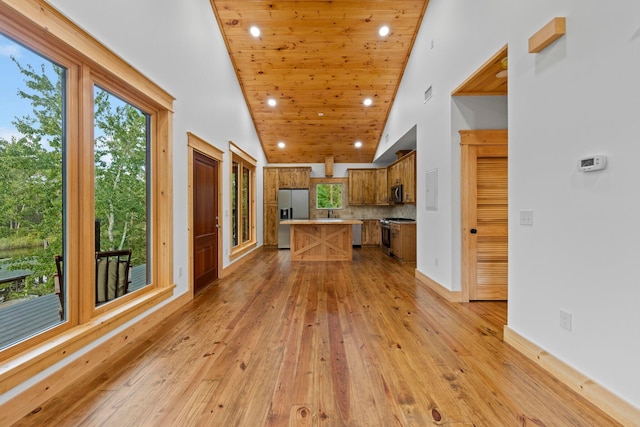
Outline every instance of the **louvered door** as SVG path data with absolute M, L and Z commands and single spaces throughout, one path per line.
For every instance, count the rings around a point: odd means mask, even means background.
M 463 300 L 506 300 L 508 295 L 508 159 L 507 132 L 503 130 L 484 130 L 482 131 L 461 131 L 462 163 L 462 257 Z

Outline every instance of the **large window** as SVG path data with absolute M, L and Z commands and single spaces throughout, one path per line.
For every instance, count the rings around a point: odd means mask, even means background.
M 172 203 L 171 130 L 173 99 L 160 88 L 125 63 L 45 3 L 34 0 L 23 0 L 12 5 L 0 1 L 0 252 L 0 362 L 21 353 L 30 355 L 13 364 L 0 364 L 0 382 L 8 388 L 62 359 L 73 349 L 88 344 L 170 296 L 173 288 Z M 44 346 L 39 345 L 53 337 L 58 338 Z M 112 256 L 125 251 L 127 256 Z
M 232 248 L 231 255 L 236 256 L 255 246 L 256 244 L 256 228 L 255 221 L 256 215 L 255 192 L 255 180 L 256 160 L 232 143 L 230 143 L 230 150 L 232 158 L 231 181 L 231 244 Z
M 47 58 L 33 52 L 11 39 L 0 35 L 0 136 L 0 325 L 0 349 L 27 338 L 62 322 L 66 317 L 61 305 L 65 301 L 56 280 L 55 255 L 64 253 L 64 233 L 63 217 L 65 196 L 63 159 L 66 135 L 65 131 L 66 69 Z

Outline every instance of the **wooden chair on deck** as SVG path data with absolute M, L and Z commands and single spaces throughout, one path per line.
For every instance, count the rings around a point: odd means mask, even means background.
M 95 257 L 96 261 L 95 266 L 95 301 L 96 305 L 107 302 L 124 295 L 128 292 L 129 282 L 131 275 L 131 249 L 120 250 L 96 252 Z

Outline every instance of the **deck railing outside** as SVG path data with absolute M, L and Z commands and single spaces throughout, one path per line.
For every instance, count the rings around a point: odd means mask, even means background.
M 0 350 L 14 343 L 37 334 L 60 323 L 59 310 L 60 306 L 59 297 L 54 293 L 28 299 L 8 301 L 0 304 Z M 129 289 L 130 293 L 147 285 L 146 263 L 132 268 Z

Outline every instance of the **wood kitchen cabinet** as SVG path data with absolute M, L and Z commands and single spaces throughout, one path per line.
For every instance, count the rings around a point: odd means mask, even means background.
M 350 205 L 361 205 L 374 204 L 376 199 L 375 188 L 375 169 L 348 169 L 348 182 L 349 194 L 348 199 Z
M 404 156 L 400 161 L 401 167 L 401 181 L 403 185 L 403 201 L 406 203 L 416 203 L 416 152 L 414 151 Z
M 393 256 L 403 262 L 412 262 L 416 261 L 416 223 L 391 223 L 390 225 L 390 242 L 391 246 L 390 251 Z
M 310 177 L 311 167 L 287 167 L 285 168 L 278 168 L 278 188 L 309 188 L 310 184 Z
M 380 168 L 378 169 L 348 169 L 349 189 L 349 196 L 348 200 L 350 205 L 389 205 L 389 191 L 387 183 L 387 168 Z
M 390 192 L 388 186 L 388 173 L 387 168 L 380 168 L 375 170 L 375 205 L 388 205 Z
M 392 185 L 402 184 L 403 188 L 403 202 L 414 204 L 416 203 L 416 152 L 412 151 L 401 158 L 388 167 L 388 183 L 387 187 L 390 195 Z
M 279 168 L 263 168 L 263 173 L 264 203 L 267 204 L 275 203 L 277 205 L 278 200 L 277 199 L 279 187 L 278 188 L 279 180 Z
M 391 187 L 395 185 L 400 184 L 401 177 L 400 176 L 400 165 L 397 160 L 396 162 L 392 164 L 387 168 L 388 172 L 388 184 L 387 188 L 388 194 L 391 194 Z
M 267 204 L 264 204 L 263 215 L 263 245 L 278 245 L 278 225 L 279 221 L 278 212 L 278 207 L 277 203 L 271 203 Z
M 380 245 L 381 237 L 380 220 L 376 219 L 363 219 L 362 230 L 362 245 Z
M 363 177 L 362 170 L 348 169 L 348 199 L 349 205 L 356 205 L 363 204 L 364 198 Z

